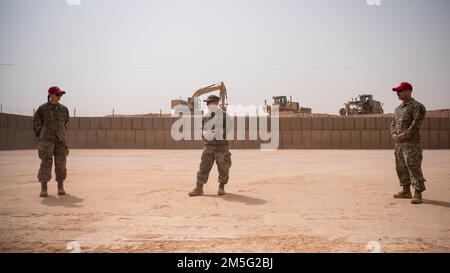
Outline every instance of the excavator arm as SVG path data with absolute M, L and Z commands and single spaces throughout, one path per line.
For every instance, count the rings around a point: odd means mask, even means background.
M 220 82 L 222 83 L 215 84 L 202 88 L 199 89 L 193 93 L 192 97 L 189 97 L 187 101 L 179 99 L 172 100 L 171 103 L 172 110 L 175 106 L 180 105 L 185 105 L 189 106 L 190 110 L 194 112 L 194 105 L 197 99 L 201 96 L 205 94 L 219 90 L 220 92 L 220 103 L 219 105 L 225 112 L 228 104 L 227 101 L 227 91 L 225 86 L 223 82 Z
M 227 93 L 226 88 L 223 82 L 220 83 L 216 84 L 215 84 L 202 88 L 201 88 L 194 92 L 191 98 L 189 98 L 189 104 L 193 106 L 194 103 L 196 99 L 202 95 L 219 90 L 220 90 L 220 94 L 219 96 L 221 101 L 219 106 L 223 109 L 225 110 L 227 105 Z

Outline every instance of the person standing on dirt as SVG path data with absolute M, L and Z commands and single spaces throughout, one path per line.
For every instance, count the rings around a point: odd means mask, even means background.
M 228 140 L 226 140 L 226 135 L 232 128 L 230 118 L 219 106 L 220 97 L 211 94 L 205 101 L 207 105 L 209 112 L 205 118 L 203 118 L 203 132 L 204 148 L 199 169 L 197 173 L 197 179 L 196 186 L 189 194 L 189 196 L 198 196 L 203 194 L 203 185 L 207 183 L 210 172 L 215 161 L 217 165 L 219 174 L 218 180 L 219 184 L 218 195 L 224 195 L 225 191 L 224 186 L 228 183 L 229 177 L 229 170 L 231 166 L 231 154 L 229 151 Z
M 425 179 L 423 175 L 421 167 L 422 159 L 422 149 L 420 143 L 420 128 L 425 117 L 426 109 L 422 104 L 411 97 L 413 88 L 411 83 L 403 82 L 398 86 L 391 89 L 396 92 L 398 97 L 403 103 L 395 109 L 394 119 L 391 124 L 390 131 L 392 138 L 395 142 L 395 153 L 396 171 L 402 187 L 402 191 L 394 195 L 394 198 L 403 198 L 412 199 L 411 204 L 418 204 L 422 203 L 422 192 L 426 190 L 425 185 Z M 415 190 L 414 198 L 412 197 L 410 189 L 411 184 Z
M 66 132 L 69 121 L 69 112 L 66 106 L 59 103 L 62 96 L 66 92 L 55 86 L 48 88 L 47 103 L 42 104 L 36 111 L 33 118 L 33 126 L 34 132 L 38 140 L 38 154 L 41 161 L 37 178 L 41 185 L 40 197 L 47 197 L 47 183 L 50 181 L 53 161 L 53 156 L 55 161 L 55 171 L 58 191 L 58 195 L 62 195 L 66 194 L 63 184 L 67 174 L 66 165 L 66 158 L 69 154 L 69 150 L 66 144 Z

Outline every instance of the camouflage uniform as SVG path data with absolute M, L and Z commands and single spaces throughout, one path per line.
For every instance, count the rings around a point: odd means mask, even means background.
M 66 132 L 69 120 L 69 113 L 67 108 L 61 104 L 52 104 L 48 102 L 39 107 L 35 113 L 33 119 L 33 124 L 34 132 L 38 140 L 38 154 L 41 161 L 38 177 L 39 182 L 44 183 L 50 181 L 53 158 L 55 158 L 55 164 L 56 182 L 63 182 L 66 178 L 66 158 L 69 153 L 69 150 L 66 144 Z
M 230 117 L 226 113 L 219 109 L 214 113 L 212 113 L 203 119 L 203 127 L 213 123 L 222 127 L 223 125 L 223 130 L 216 130 L 219 134 L 223 131 L 223 137 L 216 137 L 210 140 L 203 138 L 204 144 L 204 148 L 201 159 L 201 163 L 197 175 L 197 184 L 206 184 L 209 176 L 210 171 L 215 161 L 217 165 L 219 174 L 218 182 L 221 184 L 227 184 L 229 177 L 229 170 L 231 166 L 231 154 L 229 150 L 228 141 L 226 138 L 226 133 L 232 129 Z M 218 121 L 216 116 L 222 116 L 224 121 Z M 207 129 L 215 129 L 215 126 L 213 126 Z
M 391 135 L 396 134 L 398 135 L 404 133 L 406 138 L 401 142 L 396 142 L 395 147 L 395 152 L 396 170 L 400 181 L 400 185 L 409 187 L 411 184 L 417 191 L 421 192 L 425 190 L 425 179 L 423 176 L 421 167 L 422 157 L 422 149 L 420 143 L 420 127 L 425 117 L 426 109 L 422 104 L 412 98 L 409 102 L 403 103 L 395 109 L 395 114 L 394 119 L 391 124 L 390 131 Z

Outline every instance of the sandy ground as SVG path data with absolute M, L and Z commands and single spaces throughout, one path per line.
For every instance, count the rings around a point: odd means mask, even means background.
M 387 150 L 354 151 L 332 150 L 284 150 L 273 152 L 263 152 L 255 150 L 233 150 L 230 182 L 225 196 L 217 196 L 217 172 L 214 166 L 204 197 L 188 197 L 187 193 L 193 188 L 201 150 L 72 150 L 68 162 L 67 196 L 56 196 L 56 183 L 51 183 L 48 198 L 38 198 L 39 186 L 35 179 L 39 163 L 36 151 L 0 151 L 0 252 L 68 252 L 66 244 L 75 240 L 84 252 L 368 252 L 368 243 L 381 247 L 381 252 L 450 252 L 450 150 L 425 150 L 423 168 L 428 188 L 424 194 L 425 204 L 413 205 L 407 200 L 392 199 L 392 194 L 399 191 L 394 165 L 393 151 Z

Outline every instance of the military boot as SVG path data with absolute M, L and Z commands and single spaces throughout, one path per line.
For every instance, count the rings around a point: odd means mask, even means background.
M 40 197 L 48 197 L 47 188 L 48 190 L 47 186 L 47 182 L 41 182 L 41 188 Z
M 225 186 L 225 184 L 221 183 L 219 184 L 218 195 L 224 195 L 226 193 L 224 188 Z
M 403 190 L 400 192 L 396 194 L 394 194 L 394 198 L 400 198 L 407 199 L 411 199 L 412 197 L 410 189 L 410 186 L 403 186 Z
M 412 204 L 419 204 L 423 203 L 422 197 L 422 193 L 420 191 L 416 190 L 415 191 L 414 197 L 411 201 Z
M 58 192 L 57 190 L 58 195 L 65 195 L 66 193 L 64 189 L 63 182 L 57 182 L 57 184 Z
M 196 186 L 190 193 L 189 191 L 189 196 L 198 196 L 203 194 L 203 184 L 198 184 L 198 182 Z

